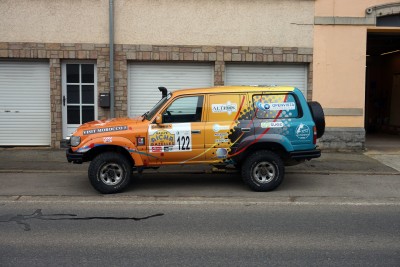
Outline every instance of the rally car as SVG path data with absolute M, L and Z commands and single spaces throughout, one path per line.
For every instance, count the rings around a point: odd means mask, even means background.
M 270 86 L 227 86 L 220 87 L 178 90 L 169 94 L 164 86 L 159 88 L 162 93 L 162 98 L 154 107 L 144 114 L 135 118 L 116 118 L 86 123 L 81 126 L 71 135 L 67 155 L 68 162 L 79 163 L 90 161 L 88 173 L 89 179 L 94 188 L 102 193 L 114 193 L 122 191 L 128 186 L 134 171 L 141 172 L 145 169 L 174 164 L 210 164 L 218 166 L 232 166 L 239 170 L 244 181 L 254 191 L 269 191 L 279 187 L 284 177 L 284 166 L 320 157 L 321 152 L 317 147 L 317 139 L 323 135 L 325 128 L 325 119 L 321 105 L 316 102 L 307 102 L 300 90 L 294 87 Z

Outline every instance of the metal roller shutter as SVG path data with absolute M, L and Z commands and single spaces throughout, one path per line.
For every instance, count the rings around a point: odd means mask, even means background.
M 50 88 L 50 83 L 49 64 L 46 62 L 28 62 L 0 61 L 0 91 L 1 95 L 0 100 L 0 145 L 4 146 L 25 145 L 50 145 L 51 139 Z
M 214 82 L 213 73 L 213 67 L 211 64 L 183 63 L 130 63 L 128 70 L 129 75 L 128 84 L 128 107 L 129 111 L 128 113 L 130 117 L 141 115 L 147 111 L 157 103 L 161 99 L 161 94 L 158 89 L 159 86 L 164 86 L 170 91 L 185 88 L 197 88 L 213 86 Z
M 294 86 L 301 90 L 306 97 L 307 95 L 307 69 L 306 65 L 298 64 L 272 64 L 268 65 L 264 64 L 227 64 L 226 68 L 225 85 L 283 85 Z

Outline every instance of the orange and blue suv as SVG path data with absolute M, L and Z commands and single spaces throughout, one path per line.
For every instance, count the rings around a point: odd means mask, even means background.
M 219 166 L 233 166 L 240 170 L 243 179 L 254 191 L 270 191 L 279 186 L 284 178 L 284 165 L 291 165 L 314 158 L 320 157 L 321 153 L 316 144 L 316 140 L 323 135 L 325 128 L 324 112 L 318 102 L 307 102 L 300 90 L 293 87 L 230 86 L 207 88 L 179 90 L 169 94 L 162 86 L 162 99 L 151 109 L 140 117 L 132 118 L 122 118 L 91 122 L 81 125 L 70 138 L 70 147 L 67 151 L 68 162 L 79 163 L 90 161 L 88 173 L 89 179 L 94 188 L 102 193 L 116 193 L 126 188 L 131 179 L 133 171 L 142 171 L 147 168 L 176 164 L 210 164 Z

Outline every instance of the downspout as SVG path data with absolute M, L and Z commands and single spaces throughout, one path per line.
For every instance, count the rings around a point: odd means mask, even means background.
M 110 79 L 110 118 L 114 118 L 115 117 L 114 108 L 114 5 L 113 0 L 109 0 L 109 53 L 110 51 L 109 58 L 109 63 L 110 61 L 109 67 L 110 71 L 109 75 Z

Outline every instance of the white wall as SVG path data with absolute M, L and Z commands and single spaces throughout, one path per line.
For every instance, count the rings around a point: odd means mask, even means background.
M 314 8 L 314 1 L 309 0 L 181 0 L 115 0 L 115 33 L 116 43 L 127 44 L 198 45 L 273 46 L 298 47 L 312 47 Z M 109 0 L 1 0 L 0 5 L 0 42 L 36 42 L 77 43 L 108 43 L 108 14 Z

